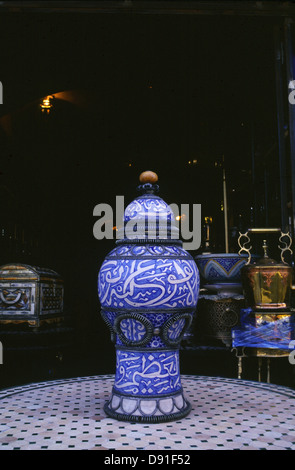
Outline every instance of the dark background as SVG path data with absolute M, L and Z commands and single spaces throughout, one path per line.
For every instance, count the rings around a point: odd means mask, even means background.
M 97 293 L 97 274 L 104 257 L 114 246 L 114 240 L 96 240 L 93 235 L 93 208 L 99 203 L 115 204 L 115 195 L 124 195 L 126 204 L 135 198 L 139 173 L 148 169 L 159 173 L 160 196 L 169 203 L 202 204 L 202 216 L 213 216 L 213 241 L 216 252 L 224 251 L 224 231 L 222 205 L 222 167 L 223 155 L 227 179 L 230 228 L 237 227 L 242 230 L 251 225 L 280 226 L 280 206 L 274 55 L 274 27 L 282 20 L 271 17 L 165 15 L 108 14 L 0 12 L 0 54 L 3 103 L 0 108 L 0 181 L 1 203 L 0 211 L 1 243 L 0 264 L 19 262 L 55 269 L 65 280 L 65 308 L 76 331 L 87 340 L 94 332 L 100 344 L 111 349 L 109 335 L 100 317 Z M 48 115 L 41 112 L 40 101 L 47 95 L 54 95 L 52 112 Z M 236 238 L 230 239 L 232 251 L 237 251 Z

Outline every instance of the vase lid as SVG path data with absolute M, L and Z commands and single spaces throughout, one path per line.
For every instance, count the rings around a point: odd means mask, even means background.
M 171 207 L 157 194 L 159 190 L 158 181 L 158 175 L 151 171 L 145 171 L 139 176 L 140 184 L 137 189 L 141 194 L 130 203 L 126 208 L 124 212 L 124 226 L 121 230 L 120 238 L 125 240 L 139 240 L 143 241 L 162 240 L 179 240 L 179 231 L 174 213 Z M 124 229 L 124 234 L 121 233 Z

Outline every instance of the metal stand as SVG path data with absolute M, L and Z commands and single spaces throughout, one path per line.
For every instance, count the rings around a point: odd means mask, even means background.
M 234 350 L 238 361 L 238 379 L 242 379 L 243 367 L 243 358 L 257 357 L 258 361 L 257 373 L 258 377 L 258 381 L 261 382 L 262 380 L 263 363 L 263 359 L 266 359 L 266 382 L 271 384 L 271 359 L 274 358 L 288 357 L 291 351 L 285 350 L 276 349 L 256 348 L 243 347 L 241 348 L 233 348 L 232 352 Z

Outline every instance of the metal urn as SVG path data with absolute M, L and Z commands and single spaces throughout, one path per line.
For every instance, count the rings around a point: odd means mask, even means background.
M 263 239 L 263 250 L 264 254 L 262 258 L 251 264 L 251 253 L 249 252 L 248 261 L 243 267 L 241 271 L 243 287 L 245 296 L 246 306 L 251 308 L 256 311 L 284 310 L 288 310 L 290 305 L 292 282 L 292 268 L 284 259 L 284 251 L 292 251 L 290 247 L 292 242 L 290 235 L 282 233 L 280 229 L 249 229 L 247 233 L 240 236 L 245 237 L 249 240 L 248 233 L 281 233 L 280 241 L 284 242 L 285 247 L 277 246 L 282 250 L 280 263 L 273 259 L 269 258 L 268 251 L 267 241 Z M 250 251 L 245 249 L 245 245 L 242 246 L 243 251 Z M 285 243 L 284 238 L 289 242 Z
M 292 274 L 292 267 L 285 261 L 285 252 L 293 253 L 291 248 L 292 240 L 289 233 L 284 233 L 278 228 L 251 228 L 244 234 L 240 234 L 239 243 L 241 250 L 248 252 L 248 261 L 241 270 L 246 309 L 241 309 L 240 326 L 232 330 L 233 347 L 256 348 L 255 355 L 266 355 L 265 349 L 269 357 L 282 354 L 278 350 L 288 350 L 290 341 L 294 339 L 294 310 L 291 306 Z M 251 262 L 251 247 L 246 248 L 250 240 L 248 234 L 264 234 L 276 234 L 280 234 L 278 247 L 281 251 L 281 261 L 278 262 L 268 256 L 267 240 L 263 239 L 263 257 L 255 262 Z M 246 240 L 242 245 L 242 238 Z
M 291 266 L 276 261 L 268 257 L 266 244 L 264 244 L 265 254 L 257 263 L 244 266 L 242 273 L 243 284 L 245 295 L 246 305 L 257 311 L 262 310 L 260 311 L 275 309 L 287 310 L 290 306 L 292 282 L 292 270 Z
M 116 350 L 116 372 L 111 397 L 104 407 L 107 415 L 118 420 L 142 422 L 166 422 L 182 418 L 188 414 L 191 407 L 184 395 L 181 382 L 179 363 L 179 354 L 180 344 L 186 332 L 190 327 L 197 304 L 200 280 L 197 266 L 191 255 L 182 248 L 173 212 L 169 206 L 158 195 L 157 175 L 152 172 L 143 172 L 140 176 L 139 190 L 142 194 L 128 205 L 124 213 L 124 224 L 115 248 L 106 257 L 100 269 L 98 277 L 98 290 L 102 316 L 109 327 Z

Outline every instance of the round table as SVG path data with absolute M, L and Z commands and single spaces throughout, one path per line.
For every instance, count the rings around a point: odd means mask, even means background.
M 295 390 L 277 385 L 229 378 L 182 375 L 183 389 L 193 408 L 188 416 L 178 421 L 158 424 L 146 424 L 118 421 L 106 416 L 103 407 L 109 396 L 114 380 L 114 375 L 99 375 L 88 377 L 81 377 L 29 384 L 0 391 L 0 449 L 40 450 L 70 449 L 77 450 L 155 450 L 180 452 L 207 449 L 217 450 L 234 449 L 248 450 L 253 449 L 269 449 L 274 450 L 295 449 Z

